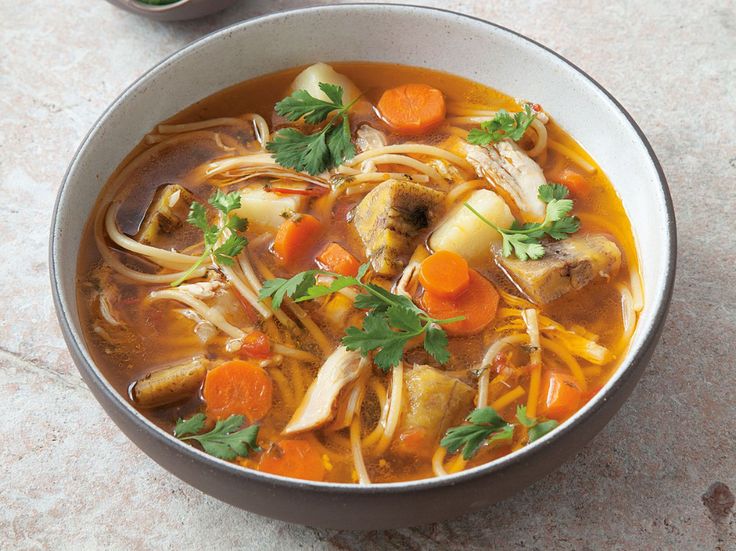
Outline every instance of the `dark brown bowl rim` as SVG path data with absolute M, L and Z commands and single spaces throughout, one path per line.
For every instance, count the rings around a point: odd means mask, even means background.
M 227 472 L 249 480 L 267 480 L 274 485 L 285 489 L 299 488 L 334 494 L 394 494 L 419 491 L 468 482 L 526 461 L 575 428 L 581 422 L 590 417 L 636 373 L 633 367 L 644 359 L 649 349 L 655 345 L 669 308 L 675 280 L 677 240 L 675 215 L 671 196 L 664 172 L 646 136 L 626 109 L 599 83 L 584 71 L 561 55 L 536 41 L 500 25 L 469 15 L 440 8 L 403 4 L 377 3 L 347 3 L 335 5 L 322 5 L 283 11 L 238 22 L 210 33 L 171 54 L 147 71 L 124 90 L 105 110 L 88 132 L 77 150 L 63 178 L 52 212 L 49 247 L 49 264 L 53 299 L 58 320 L 64 337 L 80 372 L 102 392 L 107 400 L 141 430 L 149 432 L 162 444 L 194 461 L 203 462 L 210 468 Z M 88 145 L 90 137 L 114 108 L 132 91 L 153 72 L 193 50 L 218 35 L 239 32 L 241 28 L 259 24 L 264 21 L 319 10 L 345 10 L 373 7 L 432 11 L 472 20 L 513 35 L 553 55 L 585 78 L 604 94 L 626 119 L 641 140 L 657 173 L 666 208 L 667 260 L 665 284 L 659 299 L 659 306 L 649 330 L 638 349 L 629 360 L 620 366 L 612 384 L 608 385 L 570 419 L 541 439 L 511 454 L 471 469 L 443 477 L 436 477 L 412 481 L 366 485 L 304 481 L 255 471 L 216 458 L 178 440 L 149 421 L 138 412 L 114 389 L 93 364 L 87 361 L 83 346 L 76 338 L 63 305 L 55 255 L 60 205 L 72 170 Z

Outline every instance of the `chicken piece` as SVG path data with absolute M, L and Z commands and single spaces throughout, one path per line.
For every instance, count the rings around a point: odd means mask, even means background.
M 538 187 L 547 183 L 542 170 L 537 163 L 533 160 L 514 142 L 510 140 L 503 140 L 497 143 L 484 147 L 468 144 L 464 144 L 466 158 L 475 169 L 478 176 L 486 179 L 498 188 L 504 191 L 514 202 L 523 216 L 525 222 L 540 221 L 544 219 L 545 211 L 545 204 L 538 198 Z
M 362 370 L 363 365 L 359 352 L 349 351 L 341 345 L 329 356 L 318 372 L 317 376 L 308 389 L 302 401 L 282 433 L 287 435 L 315 429 L 325 424 L 333 419 L 335 414 L 335 402 L 343 389 L 358 378 Z
M 379 185 L 366 195 L 356 208 L 353 222 L 366 248 L 366 255 L 370 260 L 375 273 L 384 276 L 393 276 L 402 271 L 408 257 L 414 249 L 414 239 L 420 231 L 432 225 L 442 213 L 443 194 L 416 183 L 396 180 L 388 180 Z
M 415 365 L 405 377 L 408 402 L 394 445 L 395 452 L 405 455 L 417 457 L 430 457 L 441 437 L 450 426 L 460 423 L 464 415 L 471 410 L 475 391 L 469 385 L 434 368 L 426 365 Z
M 366 124 L 361 125 L 356 132 L 356 146 L 360 152 L 364 152 L 370 150 L 378 149 L 386 146 L 387 142 L 384 133 Z
M 501 243 L 501 235 L 462 204 L 460 204 L 449 214 L 444 219 L 430 237 L 429 244 L 433 251 L 448 250 L 463 256 L 470 264 L 477 265 L 491 260 L 491 247 Z M 468 198 L 466 202 L 487 219 L 500 227 L 505 228 L 511 226 L 514 219 L 508 207 L 501 197 L 492 191 L 481 189 L 473 192 Z
M 131 396 L 138 406 L 148 408 L 170 404 L 194 395 L 199 389 L 201 384 L 204 379 L 210 362 L 202 357 L 197 357 L 188 362 L 152 372 L 135 382 L 131 390 Z
M 146 244 L 154 243 L 160 233 L 170 233 L 182 225 L 187 218 L 191 204 L 194 200 L 193 194 L 178 184 L 168 184 L 158 189 L 148 210 L 136 239 L 141 243 Z
M 497 262 L 506 273 L 525 294 L 536 303 L 545 304 L 554 300 L 571 291 L 580 289 L 599 276 L 607 278 L 616 274 L 621 264 L 621 252 L 616 244 L 602 235 L 571 236 L 563 241 L 552 242 L 544 244 L 545 254 L 541 259 L 524 261 L 514 258 L 497 257 Z

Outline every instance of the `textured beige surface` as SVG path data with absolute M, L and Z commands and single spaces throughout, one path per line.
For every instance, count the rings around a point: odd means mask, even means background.
M 574 2 L 491 0 L 413 1 L 470 13 L 521 32 L 560 52 L 601 82 L 626 106 L 650 139 L 669 179 L 679 223 L 679 267 L 674 299 L 661 343 L 637 390 L 608 427 L 574 459 L 552 475 L 513 498 L 490 509 L 451 522 L 396 531 L 363 534 L 309 529 L 261 518 L 220 503 L 183 484 L 147 458 L 112 425 L 80 379 L 66 351 L 54 317 L 47 275 L 47 228 L 54 197 L 67 164 L 85 132 L 111 100 L 145 70 L 186 43 L 228 23 L 273 10 L 313 4 L 305 1 L 247 0 L 217 16 L 191 23 L 157 24 L 116 10 L 101 0 L 0 0 L 0 234 L 3 238 L 0 277 L 0 549 L 170 549 L 174 548 L 261 549 L 475 549 L 487 548 L 570 549 L 736 549 L 736 526 L 731 492 L 736 490 L 736 356 L 733 343 L 736 332 L 736 242 L 734 228 L 736 165 L 736 8 L 729 0 L 693 2 Z

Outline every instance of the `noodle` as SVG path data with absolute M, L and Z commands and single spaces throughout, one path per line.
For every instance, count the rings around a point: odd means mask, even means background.
M 584 158 L 567 147 L 553 140 L 547 140 L 547 147 L 552 150 L 560 153 L 578 165 L 586 172 L 593 175 L 597 170 L 594 166 L 587 162 Z
M 527 402 L 527 412 L 530 417 L 535 417 L 539 395 L 542 364 L 538 318 L 536 309 L 527 309 L 522 312 L 522 316 L 527 327 L 527 332 L 529 336 L 531 350 L 530 355 L 530 359 L 532 366 L 529 385 L 529 392 Z
M 517 386 L 494 401 L 491 406 L 494 410 L 498 411 L 509 405 L 522 396 L 526 393 L 523 387 Z M 528 405 L 527 410 L 528 412 Z M 531 391 L 530 394 L 531 397 Z
M 348 165 L 353 166 L 369 159 L 373 159 L 377 163 L 374 157 L 381 157 L 387 154 L 394 154 L 398 153 L 405 154 L 416 154 L 432 156 L 446 160 L 456 165 L 469 172 L 473 173 L 474 169 L 467 160 L 444 149 L 430 145 L 410 143 L 391 145 L 369 150 L 358 155 L 349 161 Z
M 400 361 L 392 370 L 392 382 L 389 401 L 389 408 L 383 435 L 376 446 L 375 453 L 380 454 L 384 453 L 390 444 L 394 436 L 400 417 L 402 406 L 403 384 L 403 362 Z
M 353 460 L 355 469 L 358 475 L 358 480 L 361 485 L 367 485 L 371 484 L 370 478 L 366 468 L 363 456 L 361 442 L 361 420 L 360 413 L 365 386 L 365 382 L 361 386 L 360 393 L 355 408 L 355 413 L 350 428 L 350 448 L 352 452 Z
M 447 452 L 445 448 L 439 445 L 432 457 L 432 467 L 434 475 L 439 477 L 446 476 L 449 474 L 444 468 L 444 460 Z

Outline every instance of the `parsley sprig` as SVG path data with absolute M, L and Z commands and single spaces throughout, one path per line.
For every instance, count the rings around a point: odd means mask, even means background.
M 332 294 L 348 287 L 357 287 L 364 291 L 356 296 L 355 303 L 356 308 L 368 310 L 362 329 L 352 326 L 347 328 L 341 343 L 349 350 L 358 350 L 365 358 L 370 352 L 378 350 L 374 357 L 375 364 L 386 372 L 400 362 L 405 346 L 415 337 L 424 336 L 423 346 L 427 352 L 441 364 L 446 363 L 449 359 L 447 334 L 439 325 L 462 320 L 463 316 L 441 320 L 434 318 L 418 307 L 406 296 L 394 294 L 377 285 L 361 281 L 370 267 L 366 263 L 360 267 L 356 278 L 321 270 L 312 270 L 299 273 L 289 279 L 278 278 L 266 281 L 260 292 L 260 299 L 272 298 L 272 307 L 278 308 L 287 295 L 299 303 Z M 317 285 L 316 276 L 320 274 L 334 277 L 330 285 Z
M 545 250 L 540 241 L 545 235 L 557 240 L 562 240 L 580 229 L 580 221 L 576 216 L 566 216 L 573 209 L 573 201 L 567 198 L 569 191 L 566 186 L 559 184 L 545 184 L 538 187 L 538 196 L 546 205 L 545 220 L 541 223 L 532 223 L 520 224 L 515 221 L 510 228 L 501 228 L 486 218 L 467 202 L 464 205 L 485 223 L 496 230 L 502 236 L 502 253 L 504 257 L 509 257 L 513 252 L 522 262 L 529 259 L 536 260 L 544 256 Z
M 241 429 L 246 419 L 241 415 L 232 415 L 226 419 L 217 421 L 214 428 L 208 432 L 199 435 L 205 425 L 206 416 L 201 412 L 186 420 L 180 418 L 176 424 L 173 435 L 182 440 L 193 440 L 198 442 L 205 452 L 224 460 L 232 460 L 238 457 L 246 457 L 252 452 L 261 451 L 256 442 L 259 428 L 257 424 Z
M 466 419 L 468 424 L 450 428 L 439 444 L 452 454 L 462 448 L 462 455 L 465 460 L 471 459 L 484 443 L 490 443 L 497 442 L 510 443 L 514 434 L 514 424 L 506 422 L 492 407 L 484 407 L 473 410 Z M 558 422 L 553 420 L 539 422 L 537 418 L 531 418 L 526 415 L 526 406 L 518 405 L 516 412 L 516 418 L 520 424 L 527 428 L 528 442 L 530 443 L 540 438 L 558 426 Z
M 517 406 L 516 417 L 519 422 L 528 429 L 528 439 L 529 443 L 533 442 L 545 435 L 560 424 L 555 420 L 550 420 L 539 422 L 538 418 L 532 418 L 527 416 L 526 411 L 526 406 L 521 405 Z
M 501 141 L 503 139 L 508 138 L 518 142 L 521 139 L 529 126 L 536 117 L 536 113 L 534 113 L 529 104 L 524 104 L 524 110 L 513 114 L 513 115 L 502 109 L 498 111 L 492 120 L 482 122 L 479 128 L 471 129 L 468 135 L 467 141 L 472 144 L 484 146 Z
M 323 128 L 311 134 L 305 134 L 294 128 L 283 128 L 275 134 L 274 139 L 266 144 L 266 150 L 274 154 L 276 162 L 282 166 L 315 175 L 330 169 L 355 156 L 355 149 L 351 139 L 348 111 L 358 98 L 347 105 L 343 104 L 343 90 L 340 86 L 320 82 L 319 87 L 328 97 L 329 101 L 316 98 L 303 89 L 297 90 L 275 105 L 276 112 L 290 121 L 296 121 L 303 117 L 306 124 L 315 125 L 323 123 L 332 112 L 337 112 Z
M 209 204 L 222 213 L 225 217 L 225 224 L 221 227 L 215 224 L 209 224 L 205 207 L 200 202 L 193 202 L 190 207 L 190 211 L 187 220 L 191 224 L 202 230 L 204 239 L 204 251 L 198 260 L 178 279 L 170 284 L 177 287 L 208 258 L 212 257 L 217 263 L 229 266 L 233 265 L 234 259 L 244 248 L 248 242 L 247 238 L 238 234 L 247 228 L 247 220 L 230 213 L 240 208 L 241 204 L 241 196 L 237 191 L 226 194 L 218 189 L 208 200 Z M 222 244 L 217 246 L 225 230 L 229 230 L 230 234 Z
M 473 410 L 466 419 L 470 423 L 454 427 L 449 429 L 439 444 L 446 448 L 448 452 L 453 453 L 463 448 L 462 455 L 465 460 L 472 458 L 484 442 L 507 441 L 513 438 L 513 425 L 506 422 L 492 407 L 484 407 Z

